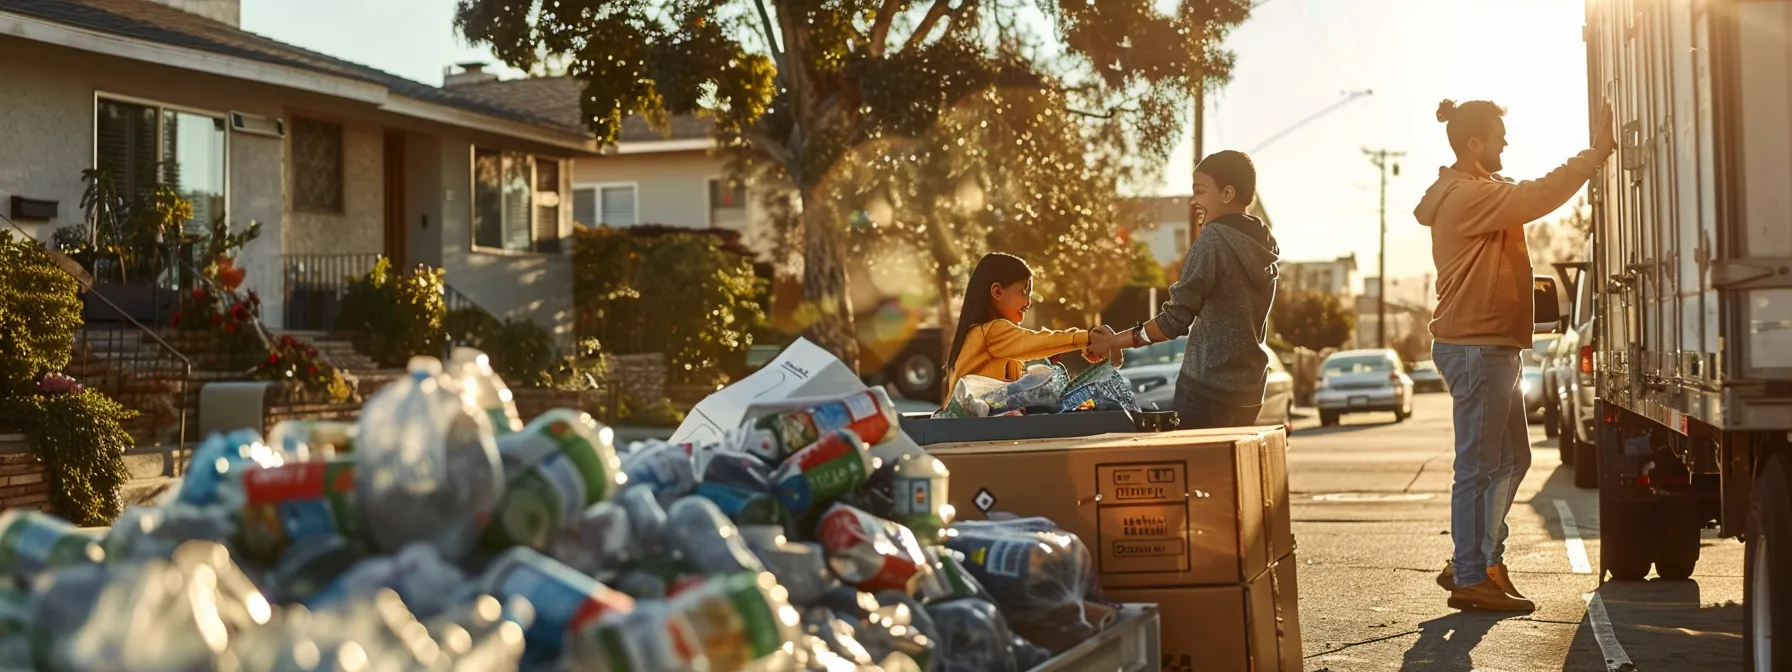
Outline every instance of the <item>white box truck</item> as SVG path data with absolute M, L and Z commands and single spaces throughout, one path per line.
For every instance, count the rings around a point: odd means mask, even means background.
M 1662 578 L 1688 577 L 1698 560 L 1701 530 L 1709 525 L 1746 543 L 1745 641 L 1752 670 L 1792 670 L 1792 373 L 1792 0 L 1587 0 L 1585 29 L 1591 106 L 1612 102 L 1619 149 L 1589 186 L 1594 209 L 1593 258 L 1579 279 L 1593 288 L 1596 403 L 1592 421 L 1599 469 L 1601 573 L 1622 581 L 1642 578 L 1652 566 Z

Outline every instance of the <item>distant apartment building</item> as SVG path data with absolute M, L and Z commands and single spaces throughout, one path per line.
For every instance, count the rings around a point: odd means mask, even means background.
M 1292 292 L 1320 292 L 1346 299 L 1355 293 L 1357 267 L 1357 259 L 1354 252 L 1349 255 L 1322 261 L 1283 261 L 1280 265 L 1280 284 Z

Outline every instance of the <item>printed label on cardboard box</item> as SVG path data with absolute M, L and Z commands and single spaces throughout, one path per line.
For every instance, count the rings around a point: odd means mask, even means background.
M 1100 504 L 1104 506 L 1127 505 L 1156 502 L 1182 503 L 1186 498 L 1185 462 L 1168 462 L 1162 463 L 1098 465 L 1096 478 Z
M 1189 571 L 1187 535 L 1188 514 L 1185 504 L 1099 507 L 1097 535 L 1099 562 L 1099 571 L 1104 574 L 1119 573 L 1183 572 Z

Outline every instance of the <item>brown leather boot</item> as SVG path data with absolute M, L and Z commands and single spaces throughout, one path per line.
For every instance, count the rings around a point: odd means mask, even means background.
M 1526 597 L 1514 587 L 1507 568 L 1503 563 L 1488 567 L 1487 572 L 1489 579 L 1502 590 L 1509 595 L 1521 598 Z
M 1527 599 L 1510 596 L 1489 580 L 1467 586 L 1459 587 L 1452 592 L 1447 604 L 1455 609 L 1505 612 L 1530 612 L 1535 610 L 1535 604 Z
M 1456 587 L 1454 579 L 1452 562 L 1446 561 L 1443 570 L 1436 576 L 1436 583 L 1442 588 L 1447 591 L 1454 591 Z

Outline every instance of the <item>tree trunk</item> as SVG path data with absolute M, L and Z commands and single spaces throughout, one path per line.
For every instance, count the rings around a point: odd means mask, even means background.
M 843 233 L 830 208 L 820 204 L 818 199 L 805 196 L 804 200 L 803 221 L 804 258 L 803 285 L 804 304 L 798 312 L 799 320 L 805 324 L 804 336 L 837 357 L 856 372 L 858 368 L 859 345 L 856 337 L 844 257 Z

